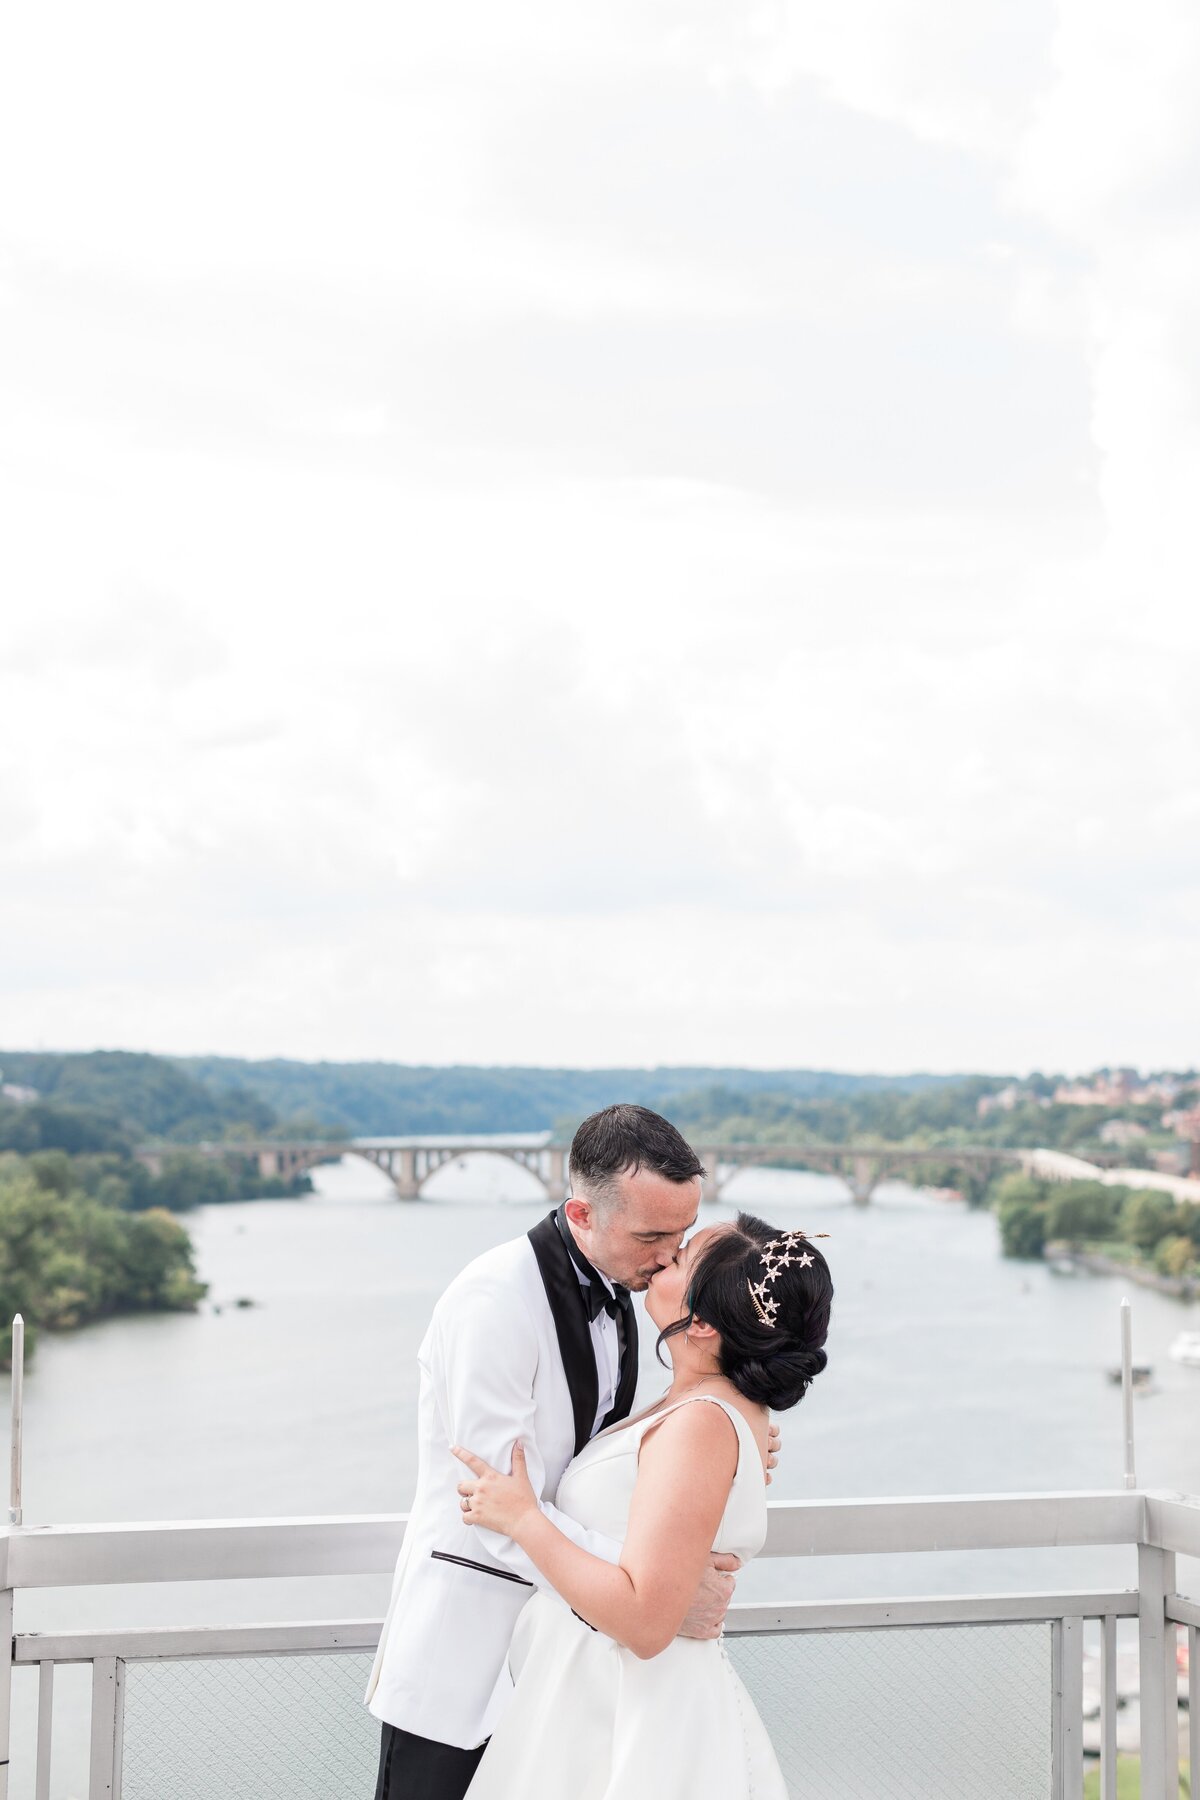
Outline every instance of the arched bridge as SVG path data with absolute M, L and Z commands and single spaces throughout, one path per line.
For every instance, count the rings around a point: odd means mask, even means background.
M 567 1195 L 567 1147 L 549 1142 L 549 1134 L 513 1134 L 506 1136 L 437 1136 L 323 1141 L 206 1143 L 192 1147 L 195 1153 L 219 1159 L 253 1158 L 261 1175 L 287 1179 L 344 1156 L 359 1156 L 385 1172 L 400 1199 L 417 1200 L 428 1177 L 446 1163 L 479 1153 L 504 1156 L 538 1177 L 554 1205 Z M 717 1201 L 735 1173 L 752 1166 L 799 1167 L 842 1177 L 857 1205 L 866 1205 L 879 1182 L 923 1167 L 956 1168 L 975 1180 L 989 1178 L 1002 1167 L 1019 1165 L 1031 1152 L 983 1146 L 941 1146 L 922 1148 L 884 1144 L 751 1144 L 699 1142 L 695 1147 L 705 1166 L 704 1200 Z M 152 1168 L 161 1167 L 164 1150 L 149 1146 L 137 1154 Z
M 924 1148 L 875 1143 L 828 1144 L 778 1143 L 765 1145 L 711 1144 L 696 1147 L 709 1173 L 705 1183 L 705 1199 L 718 1200 L 731 1177 L 746 1167 L 765 1166 L 799 1168 L 834 1175 L 844 1180 L 856 1205 L 867 1205 L 876 1187 L 887 1178 L 902 1177 L 922 1168 L 954 1168 L 976 1181 L 990 1179 L 1000 1168 L 1019 1165 L 1023 1152 L 986 1146 L 933 1146 Z
M 320 1165 L 353 1155 L 372 1163 L 389 1177 L 399 1199 L 419 1199 L 424 1183 L 437 1168 L 466 1156 L 483 1153 L 503 1156 L 525 1168 L 540 1180 L 554 1204 L 566 1198 L 566 1147 L 549 1143 L 549 1134 L 513 1134 L 509 1136 L 478 1136 L 273 1142 L 234 1141 L 187 1146 L 191 1152 L 214 1160 L 254 1160 L 261 1177 L 279 1176 L 287 1181 Z M 166 1152 L 157 1146 L 140 1149 L 138 1157 L 157 1173 Z

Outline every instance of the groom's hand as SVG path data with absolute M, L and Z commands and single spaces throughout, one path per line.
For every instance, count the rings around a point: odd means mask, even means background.
M 734 1572 L 742 1567 L 740 1559 L 734 1555 L 715 1554 L 705 1570 L 691 1606 L 682 1624 L 678 1635 L 696 1639 L 715 1639 L 721 1635 L 727 1610 L 733 1595 L 735 1582 Z
M 766 1482 L 770 1484 L 772 1477 L 771 1471 L 778 1465 L 781 1441 L 781 1436 L 779 1426 L 771 1420 L 768 1427 L 767 1464 Z

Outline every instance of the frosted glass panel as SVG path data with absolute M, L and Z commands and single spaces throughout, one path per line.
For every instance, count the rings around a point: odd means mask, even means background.
M 1051 1791 L 1051 1626 L 1025 1623 L 728 1637 L 725 1646 L 768 1727 L 794 1800 L 1050 1800 Z M 367 1654 L 342 1653 L 128 1664 L 126 1672 L 122 1800 L 340 1800 L 374 1793 L 379 1728 L 360 1703 L 372 1660 Z
M 747 1686 L 771 1736 L 793 1800 L 1011 1800 L 1047 1800 L 1051 1793 L 1052 1676 L 1050 1624 L 1015 1624 L 867 1630 L 726 1638 L 729 1656 Z
M 126 1665 L 122 1800 L 307 1800 L 366 1800 L 375 1790 L 380 1726 L 361 1704 L 373 1658 L 364 1652 L 136 1663 Z

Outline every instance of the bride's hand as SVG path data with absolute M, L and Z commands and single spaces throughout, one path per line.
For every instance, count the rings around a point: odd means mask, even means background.
M 464 1497 L 463 1522 L 470 1525 L 480 1525 L 511 1538 L 515 1536 L 523 1519 L 539 1510 L 537 1498 L 528 1478 L 524 1449 L 519 1440 L 513 1447 L 511 1473 L 505 1476 L 465 1448 L 454 1446 L 451 1452 L 471 1470 L 475 1480 L 458 1483 L 458 1493 Z

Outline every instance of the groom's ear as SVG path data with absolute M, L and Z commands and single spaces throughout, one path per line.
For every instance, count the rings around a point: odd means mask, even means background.
M 567 1220 L 574 1226 L 582 1230 L 590 1230 L 592 1223 L 592 1210 L 590 1204 L 585 1200 L 573 1197 L 566 1201 L 564 1209 Z

